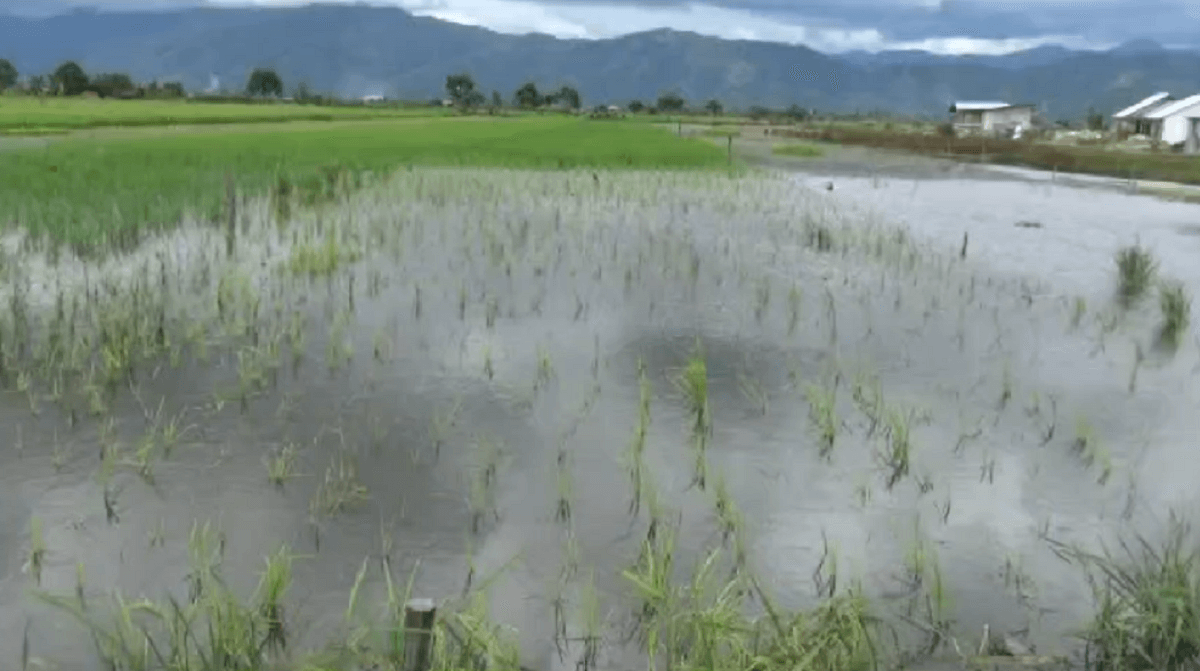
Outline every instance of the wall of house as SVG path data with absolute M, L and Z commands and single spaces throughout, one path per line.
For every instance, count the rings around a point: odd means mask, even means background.
M 1195 154 L 1200 153 L 1200 118 L 1188 118 L 1188 133 L 1184 148 L 1184 152 L 1188 154 Z
M 966 110 L 964 111 L 957 111 L 954 116 L 953 123 L 957 125 L 978 125 L 982 123 L 983 113 L 978 110 Z
M 1186 141 L 1189 127 L 1189 120 L 1185 117 L 1181 115 L 1174 115 L 1163 119 L 1161 139 L 1164 143 L 1172 145 L 1180 144 Z
M 1032 125 L 1032 108 L 1004 108 L 1006 109 L 990 110 L 983 113 L 983 130 L 1005 132 L 1010 131 L 1019 125 L 1027 129 Z

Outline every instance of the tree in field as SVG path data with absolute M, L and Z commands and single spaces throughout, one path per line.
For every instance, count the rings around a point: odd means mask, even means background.
M 685 107 L 685 102 L 682 97 L 675 93 L 665 93 L 659 96 L 657 104 L 658 109 L 668 112 L 679 111 Z
M 705 107 L 712 115 L 716 116 L 722 114 L 723 110 L 723 107 L 720 101 L 716 99 L 712 99 L 707 102 Z
M 51 76 L 52 83 L 62 95 L 77 95 L 81 93 L 88 87 L 89 81 L 85 72 L 75 61 L 67 61 L 60 65 Z
M 0 91 L 10 88 L 16 84 L 18 77 L 18 72 L 11 62 L 5 59 L 0 59 Z
M 41 75 L 33 75 L 29 77 L 28 83 L 30 90 L 39 94 L 39 95 L 45 90 L 45 76 Z
M 503 100 L 501 95 L 499 91 L 493 90 L 492 95 L 492 99 L 491 103 L 493 108 L 500 109 L 503 105 Z
M 124 93 L 135 91 L 137 88 L 129 76 L 123 73 L 105 73 L 95 75 L 87 89 L 94 91 L 102 97 L 110 97 Z
M 469 107 L 479 102 L 483 95 L 476 90 L 476 85 L 470 74 L 464 73 L 447 75 L 445 86 L 448 96 L 457 107 Z
M 282 96 L 284 88 L 282 81 L 276 72 L 269 68 L 255 68 L 249 76 L 246 87 L 246 93 L 251 96 Z
M 563 85 L 554 95 L 555 102 L 563 104 L 570 109 L 576 110 L 580 108 L 581 104 L 581 100 L 580 95 L 576 89 L 570 86 Z
M 787 111 L 788 116 L 796 120 L 804 120 L 808 115 L 808 110 L 799 106 L 798 104 L 792 104 Z
M 627 107 L 631 113 L 637 113 L 646 108 L 643 102 L 639 100 L 634 100 L 629 103 Z
M 514 92 L 514 101 L 519 107 L 528 109 L 539 107 L 544 102 L 542 96 L 538 90 L 536 84 L 532 82 L 527 82 Z

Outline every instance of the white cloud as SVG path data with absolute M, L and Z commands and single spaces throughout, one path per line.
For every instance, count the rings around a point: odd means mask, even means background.
M 943 54 L 1002 54 L 1049 44 L 1059 44 L 1073 48 L 1106 48 L 1113 45 L 1097 45 L 1072 35 L 1050 35 L 1033 38 L 987 39 L 965 37 L 933 38 L 911 41 L 889 41 L 875 28 L 846 29 L 823 26 L 815 22 L 807 25 L 802 15 L 770 15 L 697 3 L 665 6 L 641 6 L 630 4 L 551 4 L 534 0 L 377 0 L 377 4 L 397 5 L 415 14 L 511 34 L 538 32 L 561 38 L 600 39 L 662 28 L 668 28 L 721 38 L 802 44 L 821 51 L 834 53 L 852 50 L 916 49 Z M 294 0 L 257 0 L 256 4 L 284 5 L 297 4 Z M 943 0 L 911 0 L 914 5 L 936 6 Z M 1052 5 L 1066 0 L 1034 0 L 1034 4 Z M 236 0 L 214 0 L 216 4 L 245 4 Z

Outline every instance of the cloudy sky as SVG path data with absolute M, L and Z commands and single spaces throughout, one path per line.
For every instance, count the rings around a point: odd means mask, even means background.
M 1046 44 L 1060 44 L 1075 48 L 1107 48 L 1132 39 L 1150 38 L 1170 47 L 1200 46 L 1200 0 L 707 0 L 703 2 L 682 2 L 671 0 L 371 0 L 371 4 L 399 5 L 416 14 L 513 33 L 540 32 L 562 37 L 595 39 L 666 27 L 724 38 L 762 40 L 800 44 L 831 53 L 849 50 L 918 49 L 941 53 L 1004 53 Z M 87 5 L 125 9 L 167 4 L 188 4 L 188 0 L 83 0 Z M 18 0 L 17 5 L 26 13 L 57 12 L 82 0 Z M 275 5 L 302 4 L 293 0 L 199 0 L 214 5 Z

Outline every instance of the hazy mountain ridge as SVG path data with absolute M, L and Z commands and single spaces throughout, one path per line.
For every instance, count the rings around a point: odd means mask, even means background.
M 207 8 L 114 13 L 80 11 L 41 20 L 0 15 L 0 57 L 10 58 L 23 74 L 49 73 L 61 60 L 75 59 L 89 71 L 125 71 L 137 79 L 174 78 L 195 90 L 205 89 L 215 74 L 224 88 L 239 89 L 253 66 L 274 66 L 289 87 L 305 80 L 316 91 L 333 91 L 346 96 L 381 94 L 419 99 L 441 96 L 446 74 L 468 70 L 486 94 L 496 89 L 508 100 L 519 85 L 530 78 L 546 89 L 567 83 L 579 88 L 586 104 L 655 99 L 662 91 L 675 90 L 694 103 L 717 97 L 729 106 L 798 104 L 827 111 L 884 110 L 942 116 L 953 100 L 984 98 L 1036 103 L 1052 118 L 1081 116 L 1091 107 L 1108 114 L 1158 89 L 1184 95 L 1200 90 L 1200 52 L 1168 50 L 1142 39 L 1102 53 L 1046 46 L 1003 56 L 941 56 L 920 51 L 855 52 L 827 55 L 802 46 L 720 39 L 663 29 L 604 40 L 561 40 L 538 34 L 515 36 L 411 15 L 400 9 L 354 5 L 312 5 L 293 8 Z

